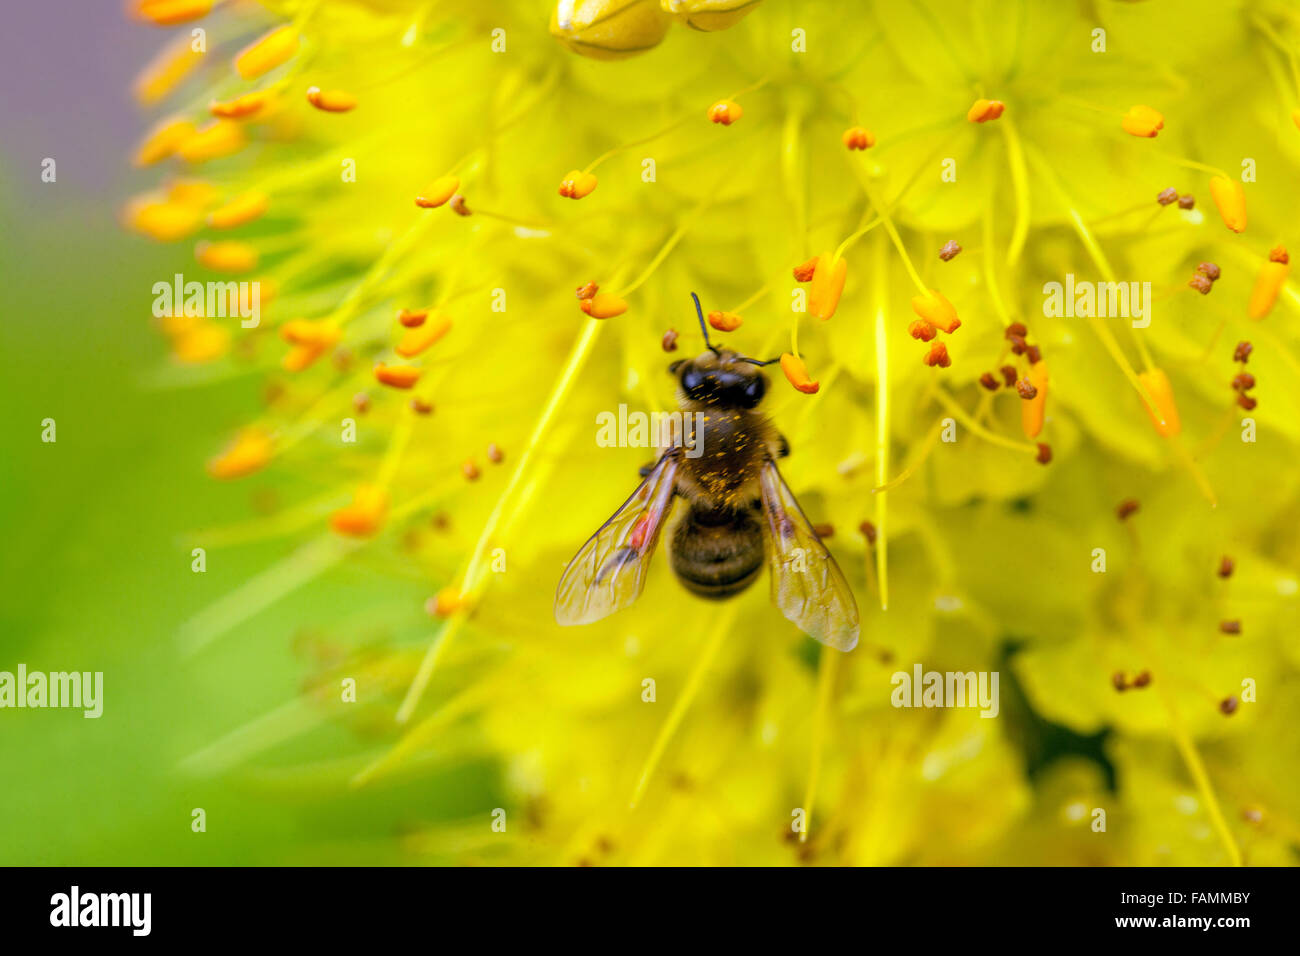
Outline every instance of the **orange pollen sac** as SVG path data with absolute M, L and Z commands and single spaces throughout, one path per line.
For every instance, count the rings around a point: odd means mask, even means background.
M 593 280 L 579 287 L 575 291 L 575 297 L 580 300 L 585 300 L 593 298 L 599 290 L 598 284 Z
M 465 604 L 458 589 L 451 587 L 446 587 L 439 591 L 437 595 L 426 602 L 426 611 L 432 616 L 443 618 L 448 617 Z
M 941 342 L 934 342 L 923 359 L 925 365 L 932 367 L 948 368 L 951 364 L 951 359 L 949 355 L 945 344 Z
M 137 0 L 134 6 L 135 16 L 159 26 L 172 26 L 203 17 L 212 10 L 214 0 Z
M 372 535 L 382 526 L 389 506 L 389 494 L 384 488 L 374 485 L 360 485 L 356 491 L 350 504 L 334 512 L 330 519 L 331 527 L 339 534 L 356 537 L 364 537 Z
M 981 123 L 998 119 L 1003 113 L 1006 105 L 1000 101 L 980 98 L 968 110 L 967 117 L 968 121 L 974 123 Z
M 847 260 L 835 258 L 828 252 L 819 257 L 819 262 L 825 264 L 820 268 L 816 268 L 812 277 L 809 298 L 809 311 L 824 322 L 834 315 L 842 293 L 847 273 Z
M 408 389 L 414 386 L 422 374 L 422 370 L 409 366 L 389 366 L 382 363 L 375 365 L 374 373 L 375 377 L 381 384 L 400 389 Z
M 170 120 L 162 123 L 153 130 L 137 149 L 134 159 L 136 166 L 147 166 L 162 161 L 175 153 L 182 142 L 190 138 L 195 132 L 195 125 L 187 120 Z
M 923 295 L 914 296 L 910 302 L 916 314 L 934 326 L 951 335 L 961 324 L 954 307 L 942 294 L 935 290 L 931 290 Z
M 579 302 L 579 306 L 584 313 L 596 319 L 602 319 L 611 318 L 623 314 L 628 309 L 628 303 L 620 297 L 607 293 L 599 293 L 588 299 L 584 299 Z
M 291 25 L 287 24 L 272 30 L 240 52 L 236 57 L 234 62 L 235 68 L 241 77 L 247 80 L 255 79 L 286 62 L 297 50 L 299 42 L 298 31 Z
M 288 372 L 300 372 L 311 366 L 324 352 L 324 347 L 310 344 L 299 344 L 291 347 L 281 360 L 281 367 Z
M 137 231 L 159 241 L 174 241 L 185 238 L 197 230 L 201 224 L 201 212 L 188 204 L 169 201 L 151 201 L 147 199 L 139 199 L 129 204 L 124 215 L 128 225 Z
M 815 276 L 815 272 L 819 257 L 815 256 L 802 263 L 793 268 L 793 276 L 798 282 L 803 283 L 811 281 Z
M 1169 379 L 1164 371 L 1156 368 L 1138 374 L 1138 379 L 1156 404 L 1155 411 L 1147 406 L 1148 413 L 1159 434 L 1163 437 L 1175 437 L 1181 432 L 1181 422 Z
M 397 314 L 397 319 L 400 324 L 407 328 L 414 328 L 420 326 L 426 321 L 428 314 L 428 309 L 419 309 L 415 310 L 401 309 Z
M 854 126 L 842 133 L 842 141 L 846 148 L 850 150 L 863 151 L 875 145 L 876 139 L 868 130 L 860 126 Z
M 1265 262 L 1259 272 L 1250 296 L 1248 307 L 1248 315 L 1254 319 L 1261 319 L 1267 316 L 1272 309 L 1289 273 L 1289 257 L 1285 248 L 1277 246 L 1270 252 L 1269 261 Z
M 1045 363 L 1041 361 L 1031 366 L 1025 377 L 1029 386 L 1035 391 L 1033 397 L 1021 401 L 1022 430 L 1026 437 L 1031 439 L 1035 438 L 1042 432 L 1045 416 L 1045 410 L 1048 388 L 1048 375 Z
M 806 365 L 802 359 L 790 353 L 783 353 L 780 359 L 781 368 L 787 379 L 796 390 L 806 394 L 815 394 L 820 388 L 819 382 L 812 380 L 808 372 Z
M 280 334 L 285 341 L 295 345 L 312 347 L 323 349 L 335 344 L 341 338 L 341 331 L 338 327 L 324 322 L 304 319 L 295 319 L 280 325 Z
M 1122 129 L 1131 135 L 1142 138 L 1154 138 L 1163 127 L 1164 123 L 1163 115 L 1152 108 L 1142 105 L 1136 105 L 1129 108 L 1121 120 Z
M 935 327 L 928 321 L 924 319 L 918 319 L 909 324 L 908 329 L 909 335 L 915 339 L 924 342 L 928 342 L 934 339 L 937 334 Z
M 306 98 L 311 105 L 320 111 L 339 113 L 351 111 L 359 104 L 357 98 L 351 94 L 341 90 L 323 90 L 313 86 L 306 91 Z
M 200 242 L 196 248 L 196 260 L 201 264 L 215 271 L 234 273 L 251 271 L 256 268 L 259 258 L 257 250 L 247 243 L 231 240 L 209 242 Z
M 228 156 L 241 150 L 248 142 L 242 126 L 237 122 L 218 119 L 196 130 L 176 145 L 175 153 L 189 163 L 200 163 Z
M 269 102 L 270 94 L 263 91 L 257 91 L 239 96 L 230 100 L 215 102 L 210 105 L 209 110 L 213 116 L 224 119 L 242 119 L 255 115 Z
M 421 353 L 444 336 L 451 329 L 451 320 L 444 316 L 439 316 L 433 321 L 419 327 L 408 329 L 404 334 L 394 350 L 400 355 L 407 358 L 413 357 Z
M 270 460 L 273 447 L 272 439 L 268 434 L 256 427 L 249 427 L 242 430 L 230 444 L 219 454 L 208 462 L 207 467 L 209 474 L 216 478 L 225 480 L 239 478 L 257 471 L 264 467 Z
M 561 196 L 577 200 L 586 197 L 596 188 L 598 181 L 594 174 L 574 169 L 570 171 L 562 180 L 558 191 Z
M 720 100 L 710 106 L 707 113 L 708 118 L 716 124 L 728 126 L 737 121 L 743 116 L 743 109 L 739 104 L 731 100 Z
M 269 204 L 268 198 L 263 192 L 251 191 L 237 196 L 208 214 L 207 221 L 209 226 L 220 229 L 233 228 L 255 220 L 264 214 Z
M 1243 232 L 1247 223 L 1247 214 L 1244 190 L 1240 182 L 1216 174 L 1210 181 L 1210 189 L 1213 200 L 1226 226 L 1235 233 Z
M 451 176 L 445 176 L 436 180 L 427 191 L 416 197 L 415 204 L 421 208 L 435 208 L 444 204 L 456 193 L 460 185 L 459 177 Z
M 743 323 L 743 319 L 735 313 L 718 311 L 712 311 L 707 314 L 707 320 L 710 326 L 719 331 L 728 332 L 733 331 Z

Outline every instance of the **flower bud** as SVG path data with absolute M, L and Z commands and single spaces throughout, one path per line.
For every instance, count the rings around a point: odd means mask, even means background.
M 641 53 L 662 41 L 672 21 L 671 15 L 665 12 L 655 0 L 558 0 L 550 20 L 549 32 L 573 52 L 598 60 L 622 59 Z
M 692 29 L 707 32 L 727 29 L 738 22 L 757 6 L 757 0 L 661 0 L 661 8 Z

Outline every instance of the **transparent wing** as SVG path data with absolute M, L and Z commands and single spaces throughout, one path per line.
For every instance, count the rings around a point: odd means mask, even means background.
M 761 497 L 764 515 L 772 601 L 790 621 L 816 640 L 843 651 L 853 650 L 859 639 L 859 613 L 850 586 L 838 566 L 817 535 L 781 476 L 775 462 L 768 460 L 760 471 Z
M 671 452 L 663 456 L 636 490 L 618 510 L 581 548 L 566 568 L 557 587 L 554 610 L 556 621 L 562 625 L 578 625 L 597 621 L 632 603 L 642 592 L 649 562 L 672 504 L 679 459 Z

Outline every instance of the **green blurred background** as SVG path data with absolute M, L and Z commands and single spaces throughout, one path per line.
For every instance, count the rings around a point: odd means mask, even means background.
M 129 98 L 131 78 L 163 40 L 160 33 L 127 21 L 117 4 L 58 1 L 8 9 L 0 45 L 0 208 L 0 347 L 4 443 L 0 463 L 0 670 L 103 671 L 104 715 L 86 720 L 80 710 L 0 710 L 0 865 L 400 863 L 399 832 L 463 814 L 493 799 L 494 779 L 488 768 L 460 766 L 357 794 L 268 770 L 206 776 L 185 772 L 183 760 L 297 696 L 307 667 L 293 649 L 295 638 L 337 619 L 339 607 L 423 600 L 418 583 L 396 581 L 352 563 L 323 576 L 193 655 L 184 652 L 178 635 L 185 620 L 299 546 L 293 538 L 207 551 L 207 573 L 191 572 L 192 532 L 249 517 L 250 501 L 276 493 L 271 481 L 221 485 L 204 474 L 203 463 L 258 406 L 260 382 L 247 377 L 195 386 L 169 375 L 165 344 L 151 323 L 152 284 L 188 267 L 188 248 L 158 246 L 122 231 L 116 219 L 122 200 L 146 181 L 129 170 L 130 149 L 143 124 Z M 361 747 L 351 733 L 328 725 L 269 752 L 264 767 L 329 755 L 331 768 Z M 57 182 L 41 183 L 41 161 L 55 158 Z M 57 421 L 57 443 L 40 441 L 44 418 Z M 192 832 L 191 811 L 205 809 L 207 832 Z M 380 623 L 364 638 L 388 639 Z

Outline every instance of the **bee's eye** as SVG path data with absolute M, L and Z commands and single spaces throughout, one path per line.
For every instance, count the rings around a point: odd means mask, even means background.
M 743 407 L 752 408 L 756 407 L 764 397 L 767 386 L 766 377 L 758 375 L 746 383 L 743 388 Z
M 681 386 L 686 395 L 693 400 L 704 400 L 714 391 L 711 376 L 701 371 L 692 363 L 685 368 L 681 376 Z

